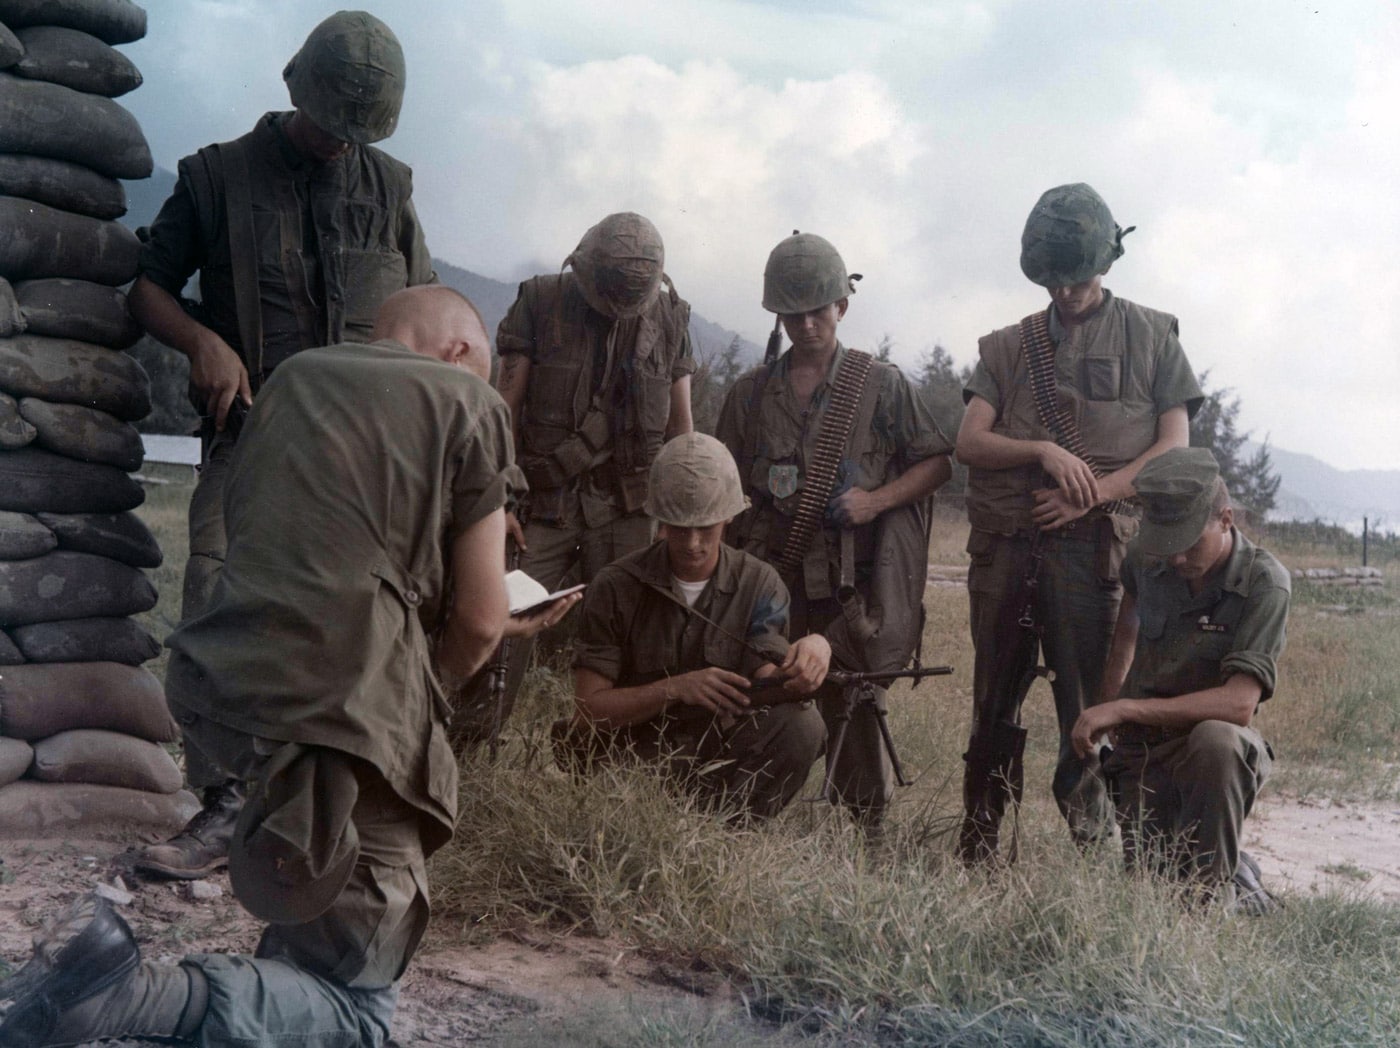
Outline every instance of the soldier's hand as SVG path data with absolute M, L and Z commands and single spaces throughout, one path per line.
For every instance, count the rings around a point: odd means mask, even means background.
M 568 613 L 571 609 L 583 599 L 583 592 L 579 591 L 560 598 L 529 614 L 508 616 L 502 638 L 531 637 L 558 624 Z
M 251 406 L 252 396 L 248 373 L 242 362 L 232 348 L 216 334 L 211 331 L 199 341 L 190 355 L 191 369 L 190 377 L 192 385 L 203 395 L 205 402 L 205 414 L 214 416 L 216 429 L 221 432 L 225 427 L 228 411 L 235 397 L 241 397 L 246 405 Z
M 832 651 L 829 642 L 821 634 L 810 634 L 801 638 L 790 646 L 786 657 L 777 672 L 786 679 L 782 687 L 784 691 L 794 694 L 807 695 L 817 690 L 825 680 L 829 668 Z
M 1122 722 L 1117 712 L 1117 700 L 1089 707 L 1083 711 L 1075 723 L 1071 733 L 1071 739 L 1074 750 L 1079 757 L 1083 758 L 1096 750 L 1099 742 L 1107 732 Z
M 874 520 L 884 508 L 878 498 L 872 492 L 853 486 L 832 500 L 831 508 L 833 516 L 840 525 L 847 528 L 859 526 Z
M 1059 489 L 1072 504 L 1085 510 L 1091 508 L 1100 501 L 1097 481 L 1089 464 L 1053 442 L 1042 441 L 1039 448 L 1039 461 L 1044 472 L 1052 478 Z
M 516 548 L 523 552 L 528 551 L 528 547 L 525 541 L 523 528 L 514 512 L 507 511 L 505 515 L 506 528 L 509 539 L 514 542 Z
M 1038 528 L 1047 531 L 1061 527 L 1085 515 L 1090 508 L 1075 506 L 1059 488 L 1053 489 L 1038 489 L 1032 493 L 1036 503 L 1032 510 L 1032 518 Z
M 716 667 L 708 667 L 667 679 L 664 693 L 668 701 L 701 707 L 718 715 L 737 716 L 747 712 L 751 703 L 744 690 L 749 687 L 749 681 L 739 674 Z

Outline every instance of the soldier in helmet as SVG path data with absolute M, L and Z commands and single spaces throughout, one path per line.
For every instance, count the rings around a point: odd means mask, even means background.
M 294 111 L 266 114 L 251 132 L 231 142 L 208 146 L 180 161 L 177 186 L 155 219 L 141 253 L 139 276 L 129 295 L 131 312 L 149 333 L 190 358 L 191 393 L 205 418 L 204 461 L 189 512 L 190 554 L 184 577 L 182 621 L 196 618 L 207 604 L 226 552 L 222 498 L 223 482 L 238 423 L 262 384 L 280 363 L 301 350 L 340 342 L 368 340 L 379 305 L 396 290 L 436 280 L 411 197 L 411 173 L 405 165 L 369 145 L 394 133 L 406 84 L 403 53 L 391 29 L 366 12 L 341 11 L 318 24 L 283 70 Z M 145 874 L 186 879 L 202 877 L 226 864 L 228 839 L 242 799 L 238 782 L 186 739 L 186 769 L 189 785 L 203 792 L 204 809 L 173 840 L 139 850 L 134 863 Z M 193 309 L 179 298 L 186 282 L 198 270 L 201 302 Z
M 716 433 L 733 454 L 752 506 L 734 522 L 730 533 L 733 544 L 777 566 L 793 598 L 792 631 L 825 633 L 844 669 L 868 671 L 903 669 L 922 633 L 921 600 L 926 578 L 928 497 L 950 476 L 949 445 L 919 394 L 897 368 L 842 345 L 836 334 L 854 287 L 841 256 L 827 240 L 812 234 L 794 234 L 772 249 L 764 275 L 763 308 L 777 314 L 793 345 L 785 354 L 742 377 L 725 398 Z M 859 708 L 848 726 L 833 778 L 834 801 L 845 804 L 864 828 L 877 829 L 892 792 L 893 776 L 874 710 Z M 841 690 L 828 684 L 817 695 L 831 735 L 846 711 Z M 818 448 L 829 443 L 840 453 L 827 459 Z M 837 407 L 844 401 L 853 409 L 843 418 Z
M 587 584 L 605 564 L 651 543 L 655 526 L 645 510 L 648 471 L 664 440 L 691 431 L 690 376 L 695 368 L 688 329 L 690 306 L 678 296 L 664 270 L 664 246 L 657 228 L 642 215 L 624 211 L 608 216 L 588 230 L 564 264 L 568 271 L 534 277 L 520 284 L 518 297 L 499 326 L 496 345 L 501 358 L 497 386 L 513 417 L 519 461 L 530 485 L 528 521 L 523 527 L 513 514 L 508 521 L 523 571 L 553 590 L 573 568 Z M 491 735 L 508 715 L 530 654 L 528 643 L 511 652 L 510 678 L 503 707 L 499 711 L 483 683 L 460 698 L 452 726 L 459 753 Z
M 739 817 L 768 817 L 782 810 L 802 786 L 826 736 L 822 718 L 805 697 L 822 685 L 832 649 L 819 634 L 788 643 L 789 598 L 773 567 L 722 542 L 724 527 L 747 505 L 733 458 L 722 444 L 707 435 L 686 434 L 666 443 L 652 464 L 645 510 L 660 524 L 658 541 L 600 570 L 585 599 L 575 658 L 576 714 L 555 728 L 560 752 L 584 761 L 622 756 L 665 764 L 672 774 L 703 800 Z M 770 702 L 758 702 L 746 691 L 753 679 L 784 677 L 781 689 L 767 693 Z
M 1122 589 L 1118 576 L 1126 545 L 1138 526 L 1132 511 L 1118 501 L 1132 497 L 1134 479 L 1146 463 L 1170 448 L 1187 445 L 1189 419 L 1203 395 L 1178 341 L 1176 318 L 1114 296 L 1101 282 L 1121 253 L 1124 235 L 1101 197 L 1085 183 L 1048 189 L 1032 209 L 1022 236 L 1021 268 L 1029 280 L 1046 288 L 1052 301 L 1044 311 L 980 339 L 978 364 L 964 394 L 967 409 L 957 439 L 957 457 L 971 468 L 967 491 L 970 615 L 975 654 L 973 728 L 965 759 L 964 816 L 958 847 L 964 861 L 975 864 L 997 856 L 1000 818 L 1022 785 L 1020 706 L 1041 654 L 1050 672 L 1060 729 L 1060 751 L 1051 789 L 1076 841 L 1084 845 L 1111 831 L 1111 815 L 1101 778 L 1074 750 L 1069 732 L 1087 704 L 1096 701 Z

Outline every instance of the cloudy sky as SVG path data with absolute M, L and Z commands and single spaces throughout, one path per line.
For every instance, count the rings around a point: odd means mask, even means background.
M 668 0 L 504 0 L 485 5 L 450 0 L 361 1 L 400 35 L 410 68 L 401 126 L 386 148 L 414 167 L 417 204 L 436 256 L 504 281 L 556 267 L 589 225 L 612 210 L 640 210 L 663 231 L 671 277 L 700 313 L 761 343 L 772 320 L 758 306 L 766 252 L 795 227 L 825 235 L 864 278 L 842 330 L 845 342 L 868 346 L 887 333 L 906 367 L 936 343 L 971 364 L 978 335 L 1017 320 L 1045 299 L 1018 271 L 1019 229 L 1039 193 L 1057 183 L 1087 180 L 1104 195 L 1121 225 L 1138 227 L 1106 283 L 1118 294 L 1176 314 L 1191 363 L 1243 398 L 1242 420 L 1255 436 L 1346 468 L 1400 468 L 1400 132 L 1400 7 L 1389 0 L 1173 0 L 1172 4 L 987 0 Z M 312 26 L 336 7 L 321 0 L 147 0 L 149 37 L 126 48 L 147 81 L 124 101 L 145 127 L 158 163 L 169 168 L 199 145 L 240 135 L 264 110 L 287 107 L 280 70 Z

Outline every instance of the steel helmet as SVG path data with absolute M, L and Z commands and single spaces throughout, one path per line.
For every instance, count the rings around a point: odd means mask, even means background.
M 324 20 L 311 31 L 301 48 L 287 64 L 283 74 L 293 104 L 321 129 L 339 140 L 363 145 L 387 138 L 395 131 L 403 99 L 406 76 L 404 56 L 396 36 L 382 21 L 364 11 L 339 11 Z
M 653 302 L 662 282 L 665 257 L 662 239 L 656 227 L 645 217 L 631 211 L 609 215 L 587 231 L 565 263 L 573 268 L 582 292 L 590 307 L 606 316 L 616 319 L 638 316 Z
M 1021 267 L 1028 280 L 1045 287 L 1065 287 L 1081 283 L 1107 271 L 1111 264 L 1123 254 L 1122 238 L 1134 228 L 1123 229 L 1116 224 L 1106 203 L 1092 187 L 1082 182 L 1055 187 L 1042 194 L 1028 217 L 1022 236 Z
M 690 433 L 675 437 L 664 445 L 651 466 L 644 511 L 659 522 L 679 527 L 708 527 L 734 518 L 748 506 L 734 459 L 724 444 L 715 438 L 704 434 Z
M 795 233 L 782 241 L 771 251 L 764 272 L 763 308 L 776 314 L 795 314 L 808 312 L 845 298 L 854 292 L 854 281 L 861 279 L 859 274 L 848 274 L 843 260 L 833 245 L 821 236 L 809 233 Z

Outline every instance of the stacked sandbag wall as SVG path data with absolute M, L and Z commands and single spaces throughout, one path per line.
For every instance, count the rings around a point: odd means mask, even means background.
M 0 836 L 46 836 L 76 830 L 179 827 L 196 806 L 165 746 L 179 737 L 157 678 L 141 665 L 158 654 L 160 644 L 131 617 L 155 606 L 157 591 L 142 570 L 159 566 L 162 552 L 133 510 L 145 497 L 132 473 L 143 463 L 142 441 L 132 423 L 150 411 L 149 379 L 127 350 L 141 334 L 127 311 L 123 287 L 137 276 L 136 236 L 115 220 L 127 210 L 121 179 L 149 178 L 153 164 L 145 138 L 132 115 L 113 100 L 142 82 L 136 67 L 113 47 L 145 36 L 145 11 L 128 0 L 0 0 Z

